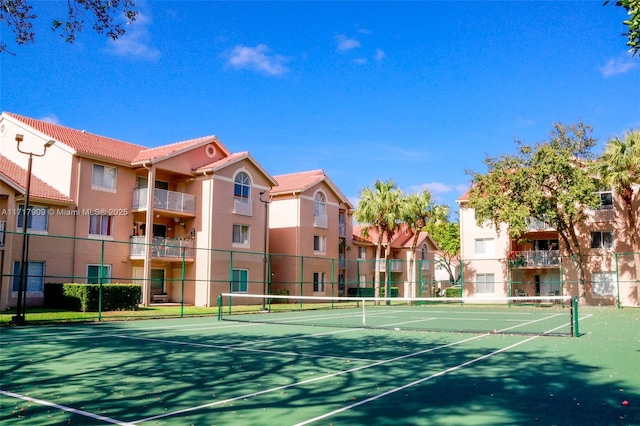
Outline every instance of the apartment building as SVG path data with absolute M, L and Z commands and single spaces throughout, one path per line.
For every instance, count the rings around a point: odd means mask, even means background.
M 220 291 L 260 292 L 265 281 L 263 255 L 237 256 L 232 262 L 230 252 L 262 253 L 268 232 L 265 210 L 260 208 L 260 196 L 268 197 L 276 182 L 248 152 L 231 153 L 214 135 L 151 148 L 6 112 L 0 117 L 0 310 L 16 305 L 18 277 L 23 241 L 22 231 L 28 172 L 29 152 L 33 153 L 29 203 L 31 214 L 27 216 L 29 255 L 26 305 L 42 304 L 44 282 L 95 282 L 99 278 L 106 282 L 141 282 L 143 289 L 143 304 L 159 301 L 179 301 L 200 306 L 213 306 Z
M 275 290 L 288 290 L 290 295 L 321 296 L 335 296 L 346 295 L 345 288 L 348 273 L 347 260 L 350 250 L 350 240 L 352 233 L 352 223 L 353 205 L 322 169 L 274 176 L 278 184 L 272 189 L 269 207 L 269 250 L 271 261 L 271 287 Z
M 435 255 L 439 247 L 427 232 L 419 232 L 417 240 L 415 238 L 415 232 L 404 224 L 389 241 L 383 236 L 381 253 L 379 266 L 381 274 L 380 279 L 380 287 L 385 288 L 388 281 L 391 287 L 398 287 L 398 296 L 403 297 L 430 297 L 435 296 L 435 276 L 436 272 L 435 263 Z M 352 239 L 358 262 L 357 273 L 359 287 L 373 287 L 375 278 L 375 267 L 377 242 L 379 234 L 374 227 L 367 227 L 367 236 L 363 235 L 364 226 L 355 226 Z
M 461 256 L 463 264 L 463 295 L 467 297 L 526 296 L 568 295 L 576 297 L 582 295 L 576 262 L 569 257 L 565 246 L 557 231 L 547 224 L 532 219 L 525 235 L 516 240 L 509 237 L 507 226 L 503 225 L 497 233 L 492 224 L 477 225 L 474 209 L 469 206 L 469 192 L 465 192 L 457 201 L 460 207 Z M 626 227 L 624 206 L 616 193 L 609 190 L 602 190 L 600 194 L 601 203 L 599 209 L 590 211 L 584 224 L 576 230 L 583 254 L 585 267 L 584 303 L 591 305 L 639 306 L 638 283 L 635 274 L 634 257 L 630 243 L 630 232 L 639 232 Z M 635 187 L 634 210 L 640 211 L 638 192 L 640 188 Z

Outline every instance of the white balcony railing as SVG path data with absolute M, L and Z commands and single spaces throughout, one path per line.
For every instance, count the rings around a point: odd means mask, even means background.
M 390 271 L 393 272 L 402 272 L 402 263 L 404 263 L 400 260 L 389 259 L 388 262 L 390 266 Z M 381 272 L 387 272 L 387 265 L 384 259 L 381 259 L 379 262 Z
M 588 221 L 592 223 L 605 222 L 613 222 L 615 219 L 615 211 L 613 210 L 613 206 L 608 205 L 604 205 L 599 209 L 595 210 L 591 210 L 587 213 L 589 218 Z
M 319 216 L 314 216 L 314 227 L 327 229 L 328 225 L 328 219 L 326 215 L 321 215 Z
M 195 195 L 155 188 L 154 191 L 154 208 L 157 209 L 183 213 L 195 213 Z M 133 195 L 133 199 L 132 210 L 140 210 L 147 209 L 148 188 L 144 188 L 134 190 Z
M 5 231 L 6 221 L 0 221 L 0 247 L 3 247 L 5 244 Z
M 194 255 L 194 239 L 167 238 L 163 237 L 152 237 L 151 248 L 151 258 L 171 258 L 182 259 L 184 249 L 184 257 L 187 259 L 193 259 Z M 145 257 L 145 236 L 132 236 L 131 241 L 130 256 L 134 258 Z
M 235 197 L 234 200 L 234 213 L 243 215 L 248 216 L 252 216 L 253 214 L 252 209 L 253 211 L 253 205 L 251 200 L 247 198 L 243 198 Z
M 560 258 L 558 250 L 535 250 L 531 251 L 524 251 L 510 252 L 509 259 L 510 266 L 517 268 L 555 267 L 560 267 Z

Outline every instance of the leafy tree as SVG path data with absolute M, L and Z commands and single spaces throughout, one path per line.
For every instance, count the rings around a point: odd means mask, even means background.
M 413 233 L 408 272 L 408 278 L 410 285 L 417 282 L 415 263 L 415 258 L 417 243 L 421 233 L 427 225 L 444 222 L 448 214 L 448 207 L 444 205 L 438 205 L 432 202 L 432 195 L 429 191 L 425 190 L 423 192 L 410 194 L 403 198 L 401 206 L 401 219 Z M 408 294 L 413 294 L 411 287 Z
M 555 228 L 564 244 L 564 249 L 576 265 L 579 275 L 579 297 L 584 303 L 585 272 L 585 260 L 576 230 L 585 222 L 588 209 L 598 207 L 600 202 L 595 179 L 587 166 L 592 159 L 591 149 L 596 145 L 596 140 L 591 137 L 592 128 L 581 122 L 575 125 L 554 124 L 549 141 L 526 145 L 519 141 L 517 154 L 485 159 L 488 170 L 487 174 L 468 172 L 472 177 L 472 187 L 469 200 L 470 207 L 474 208 L 478 225 L 491 221 L 499 233 L 501 225 L 507 225 L 511 238 L 520 238 L 526 231 L 531 218 L 545 222 Z
M 101 34 L 105 33 L 110 38 L 114 40 L 125 34 L 122 22 L 116 22 L 116 18 L 123 15 L 127 23 L 134 22 L 138 13 L 135 9 L 135 4 L 133 0 L 67 0 L 68 7 L 66 19 L 53 19 L 51 29 L 61 31 L 61 35 L 67 43 L 73 43 L 78 33 L 82 31 L 85 26 L 85 21 L 89 22 L 92 29 Z M 35 42 L 36 35 L 33 29 L 33 23 L 37 17 L 29 0 L 0 0 L 0 21 L 5 22 L 15 35 L 15 40 L 18 45 L 22 45 Z M 6 42 L 0 41 L 0 52 L 6 51 L 7 46 Z
M 626 227 L 629 231 L 629 238 L 634 256 L 634 260 L 636 271 L 636 280 L 640 280 L 640 238 L 638 234 L 638 224 L 640 220 L 640 213 L 633 208 L 634 196 L 638 198 L 638 193 L 634 191 L 634 186 L 640 186 L 640 128 L 625 133 L 624 138 L 615 137 L 609 140 L 605 150 L 596 163 L 596 173 L 605 187 L 612 188 L 622 199 L 626 213 Z
M 378 297 L 380 289 L 380 263 L 382 248 L 382 243 L 385 236 L 389 242 L 398 228 L 398 220 L 400 217 L 400 211 L 402 195 L 396 184 L 391 180 L 384 182 L 378 180 L 374 183 L 373 188 L 364 188 L 360 194 L 360 200 L 355 212 L 355 217 L 358 222 L 364 224 L 368 224 L 374 228 L 378 233 L 374 278 L 375 296 Z M 364 227 L 362 232 L 365 237 L 369 238 L 368 227 Z M 389 250 L 385 251 L 385 262 L 386 262 Z M 386 295 L 390 294 L 388 287 Z
M 460 230 L 458 221 L 452 222 L 446 220 L 427 223 L 426 230 L 439 246 L 440 251 L 440 255 L 435 264 L 444 268 L 449 273 L 449 282 L 454 283 L 460 278 L 460 273 L 454 262 L 459 262 L 460 258 Z
M 628 40 L 626 44 L 630 47 L 630 50 L 634 56 L 640 49 L 640 0 L 615 0 L 617 1 L 605 0 L 604 5 L 613 4 L 617 6 L 625 8 L 629 17 L 630 18 L 622 22 L 628 27 L 627 32 L 623 34 Z

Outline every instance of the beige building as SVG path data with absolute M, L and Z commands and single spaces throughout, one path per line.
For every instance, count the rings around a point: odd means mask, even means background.
M 388 281 L 391 288 L 398 288 L 398 296 L 410 298 L 435 296 L 435 257 L 438 247 L 427 232 L 420 232 L 416 241 L 414 231 L 403 225 L 400 230 L 394 234 L 390 241 L 384 236 L 382 242 L 382 249 L 379 266 L 380 270 L 380 287 L 385 288 Z M 355 226 L 353 234 L 353 243 L 358 261 L 357 273 L 359 287 L 374 287 L 375 274 L 376 248 L 379 234 L 375 228 L 371 227 L 366 228 L 368 236 L 363 236 L 363 226 Z
M 348 276 L 348 264 L 347 260 L 350 250 L 350 238 L 352 234 L 352 221 L 353 207 L 347 198 L 321 169 L 276 176 L 277 186 L 272 189 L 269 207 L 269 250 L 271 258 L 271 285 L 273 290 L 287 290 L 290 295 L 321 296 L 337 296 L 344 295 Z
M 143 286 L 143 304 L 159 301 L 182 301 L 200 306 L 213 306 L 219 292 L 232 291 L 260 292 L 265 281 L 262 252 L 267 234 L 265 210 L 259 207 L 261 192 L 267 197 L 276 182 L 248 152 L 231 153 L 214 135 L 153 148 L 149 148 L 5 112 L 0 117 L 0 270 L 2 278 L 0 290 L 0 310 L 16 305 L 18 274 L 22 250 L 22 215 L 20 207 L 24 206 L 29 155 L 19 152 L 16 139 L 21 139 L 20 150 L 34 153 L 28 218 L 29 248 L 28 279 L 26 295 L 26 305 L 42 304 L 45 282 L 96 282 L 100 277 L 106 282 L 140 282 Z M 231 260 L 231 253 L 248 253 Z M 41 157 L 48 140 L 54 142 Z
M 461 257 L 463 261 L 463 296 L 479 298 L 483 297 L 568 295 L 575 297 L 580 296 L 580 284 L 578 270 L 575 263 L 569 258 L 564 244 L 557 231 L 546 224 L 536 221 L 530 223 L 528 232 L 518 240 L 510 239 L 506 225 L 498 234 L 492 224 L 477 226 L 474 209 L 468 206 L 468 191 L 458 199 L 460 211 Z M 585 274 L 584 303 L 591 305 L 602 305 L 639 306 L 638 285 L 635 275 L 634 258 L 630 244 L 630 232 L 639 232 L 627 228 L 622 202 L 614 191 L 607 190 L 600 192 L 601 208 L 589 212 L 588 219 L 577 232 L 584 258 Z M 636 185 L 634 210 L 640 211 L 639 189 Z

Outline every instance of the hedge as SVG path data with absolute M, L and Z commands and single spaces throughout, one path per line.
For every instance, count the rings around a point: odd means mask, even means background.
M 44 303 L 46 307 L 66 309 L 74 311 L 91 312 L 97 312 L 99 304 L 100 290 L 100 284 L 65 283 L 63 284 L 57 283 L 45 283 L 44 299 Z M 128 310 L 137 310 L 139 304 L 141 299 L 142 290 L 140 284 L 126 284 L 114 283 L 114 284 L 102 284 L 102 302 L 101 309 L 105 311 Z
M 448 287 L 450 288 L 446 288 L 445 291 L 444 296 L 447 297 L 461 297 L 462 293 L 462 289 L 459 287 Z

